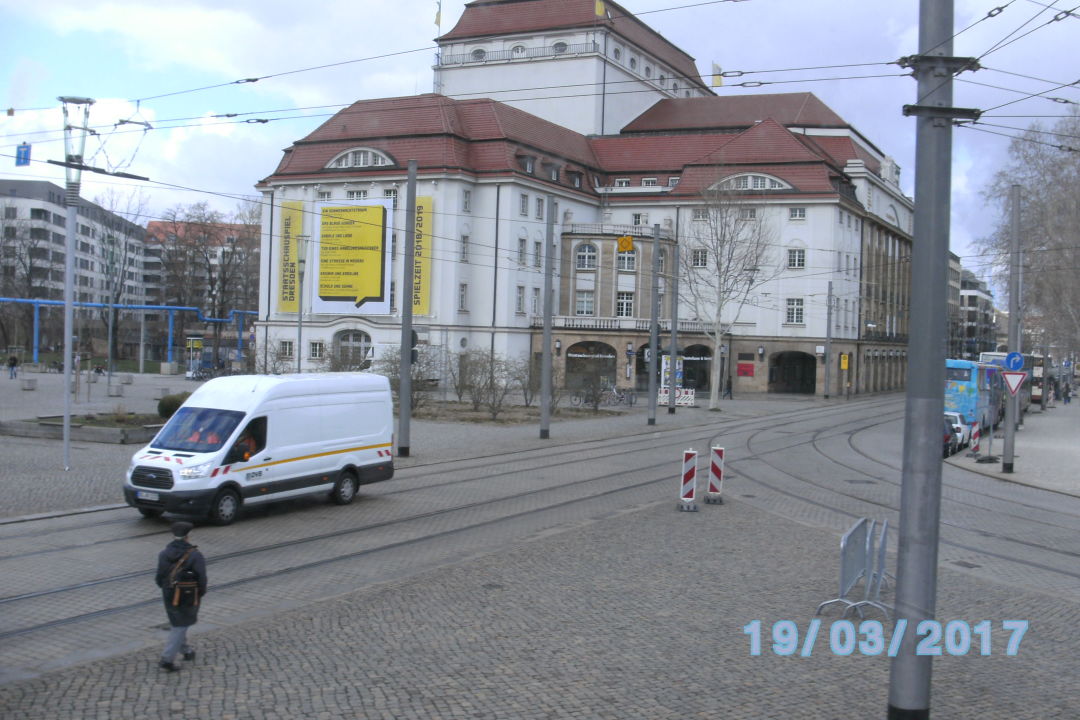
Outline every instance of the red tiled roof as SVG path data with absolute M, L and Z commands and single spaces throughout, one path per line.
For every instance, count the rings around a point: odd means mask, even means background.
M 604 0 L 607 17 L 598 17 L 595 12 L 596 0 L 478 0 L 466 5 L 463 13 L 455 27 L 436 40 L 443 42 L 552 30 L 605 27 L 664 62 L 702 89 L 711 92 L 701 80 L 693 58 L 633 15 L 611 0 Z
M 778 94 L 744 95 L 681 99 L 667 99 L 659 101 L 623 128 L 624 133 L 744 128 L 771 117 L 784 126 L 830 127 L 849 128 L 847 123 L 811 93 L 782 93 Z
M 600 166 L 608 173 L 639 173 L 654 174 L 658 171 L 670 171 L 678 173 L 686 164 L 701 160 L 725 144 L 735 139 L 736 135 L 709 134 L 705 135 L 694 135 L 625 137 L 615 136 L 590 138 L 590 143 Z
M 855 143 L 850 136 L 821 136 L 795 135 L 802 141 L 817 152 L 832 158 L 840 168 L 845 166 L 848 160 L 863 160 L 870 171 L 880 174 L 880 161 L 872 155 L 859 143 Z
M 705 159 L 704 163 L 721 164 L 768 163 L 773 162 L 818 162 L 823 159 L 821 155 L 814 153 L 789 131 L 770 117 L 736 136 Z

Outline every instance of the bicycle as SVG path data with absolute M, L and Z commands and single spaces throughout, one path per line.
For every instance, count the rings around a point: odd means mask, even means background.
M 636 395 L 632 389 L 620 389 L 616 387 L 604 389 L 601 399 L 602 404 L 607 405 L 617 405 L 624 404 L 628 406 L 633 406 L 636 401 Z

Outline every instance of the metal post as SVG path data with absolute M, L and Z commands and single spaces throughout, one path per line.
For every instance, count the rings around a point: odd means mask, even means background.
M 139 348 L 139 363 L 138 365 L 140 374 L 144 373 L 145 357 L 145 310 L 140 310 L 140 325 Z
M 824 359 L 824 399 L 829 399 L 830 393 L 831 357 L 832 327 L 833 295 L 833 283 L 830 279 L 828 283 L 826 327 L 826 339 Z
M 398 455 L 407 458 L 410 454 L 410 436 L 412 377 L 412 355 L 413 283 L 415 240 L 417 160 L 409 160 L 407 168 L 407 184 L 404 261 L 403 266 L 403 288 L 401 294 L 402 315 L 400 351 Z
M 658 338 L 659 332 L 659 224 L 653 224 L 652 265 L 651 308 L 650 336 L 648 368 L 648 386 L 649 400 L 647 425 L 656 425 L 657 393 L 657 382 L 656 373 L 659 344 Z
M 64 356 L 64 373 L 63 388 L 64 404 L 63 427 L 63 462 L 65 471 L 70 470 L 70 433 L 73 373 L 73 354 L 72 339 L 74 324 L 74 259 L 76 248 L 76 240 L 81 173 L 80 167 L 67 166 L 66 171 L 66 237 L 64 303 L 64 335 L 62 344 Z M 90 107 L 95 101 L 89 98 L 73 97 L 58 97 L 63 106 L 65 149 L 65 161 L 71 165 L 82 166 Z M 68 104 L 83 106 L 82 126 L 73 127 L 68 120 Z M 72 138 L 72 130 L 81 130 L 77 138 Z
M 920 0 L 919 56 L 910 60 L 918 82 L 918 105 L 904 107 L 905 114 L 916 116 L 916 160 L 914 240 L 911 275 L 919 278 L 923 290 L 913 294 L 910 313 L 912 328 L 907 382 L 896 599 L 896 617 L 908 625 L 898 654 L 891 662 L 888 708 L 888 720 L 924 720 L 929 718 L 932 657 L 916 653 L 918 622 L 935 617 L 941 494 L 941 419 L 944 411 L 945 357 L 951 182 L 952 119 L 964 114 L 952 106 L 953 75 L 971 62 L 952 57 L 953 0 Z
M 553 269 L 555 260 L 554 243 L 554 212 L 549 211 L 547 215 L 544 254 L 543 319 L 541 380 L 541 416 L 540 439 L 550 438 L 550 421 L 553 387 L 552 338 L 553 290 Z M 552 195 L 547 195 L 546 206 L 550 211 L 554 199 Z
M 308 236 L 302 235 L 296 235 L 297 249 L 297 277 L 298 283 L 297 306 L 297 324 L 296 373 L 302 373 L 302 350 L 303 310 L 304 279 L 307 257 L 307 242 Z
M 679 247 L 676 241 L 673 245 L 672 279 L 670 296 L 671 310 L 671 321 L 672 325 L 670 337 L 669 364 L 671 375 L 669 381 L 668 414 L 676 414 L 676 381 L 678 366 L 678 344 L 677 340 L 678 316 L 678 291 Z

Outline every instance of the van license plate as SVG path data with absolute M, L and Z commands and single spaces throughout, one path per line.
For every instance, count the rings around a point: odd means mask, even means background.
M 150 501 L 159 501 L 159 494 L 155 492 L 141 491 L 137 491 L 135 496 L 139 499 Z

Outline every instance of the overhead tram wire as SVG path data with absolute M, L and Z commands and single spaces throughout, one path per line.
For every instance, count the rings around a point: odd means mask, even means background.
M 1041 10 L 1034 16 L 1022 25 L 982 54 L 976 59 L 981 60 L 988 55 L 1016 42 L 1030 35 L 1038 30 L 1043 29 L 1053 23 L 1058 22 L 1068 17 L 1075 11 L 1080 8 L 1080 6 L 1076 6 L 1072 10 L 1059 12 L 1053 17 L 1041 25 L 1030 30 L 1014 38 L 1010 39 L 1009 38 L 1048 9 L 1056 9 L 1051 5 Z M 1053 0 L 1055 4 L 1059 0 Z

